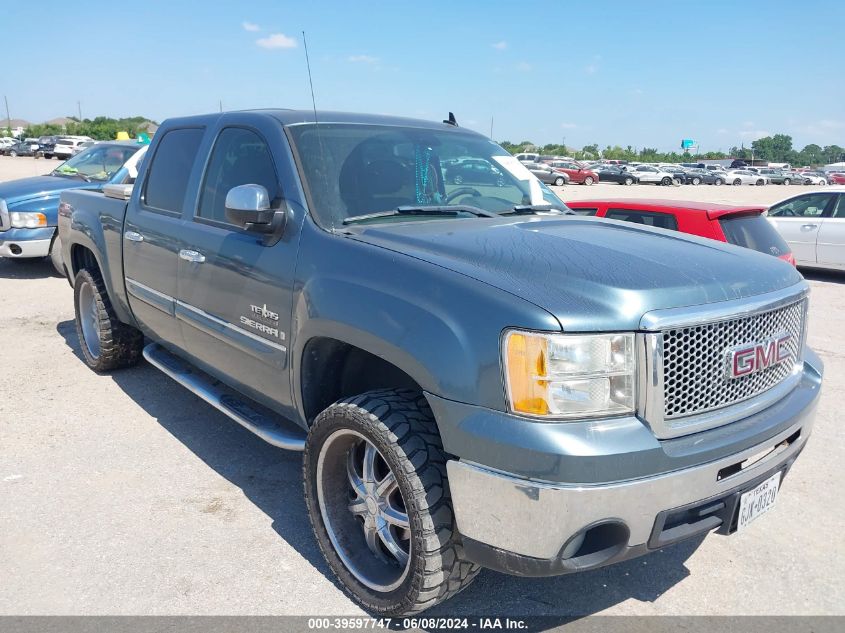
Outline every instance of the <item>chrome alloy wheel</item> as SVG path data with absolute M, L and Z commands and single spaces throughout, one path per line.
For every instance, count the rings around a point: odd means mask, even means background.
M 90 283 L 85 282 L 81 287 L 79 293 L 79 316 L 84 342 L 92 358 L 96 359 L 100 357 L 101 349 L 100 336 L 99 313 L 96 296 L 93 288 Z
M 363 584 L 376 591 L 387 592 L 397 588 L 408 576 L 411 544 L 411 527 L 405 504 L 394 473 L 378 449 L 360 433 L 347 429 L 335 431 L 325 442 L 318 458 L 316 478 L 318 502 L 324 525 L 335 551 L 348 570 Z

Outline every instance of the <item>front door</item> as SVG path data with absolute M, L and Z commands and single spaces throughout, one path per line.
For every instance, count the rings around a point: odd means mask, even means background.
M 839 193 L 830 217 L 823 218 L 817 241 L 817 260 L 819 265 L 840 269 L 845 269 L 845 194 Z
M 281 128 L 237 125 L 238 117 L 227 117 L 228 126 L 219 130 L 201 183 L 195 213 L 183 229 L 178 262 L 178 297 L 176 312 L 188 353 L 200 367 L 267 406 L 283 407 L 290 404 L 289 360 L 288 349 L 298 231 L 289 224 L 279 243 L 267 246 L 259 234 L 245 231 L 226 220 L 225 201 L 229 189 L 244 184 L 259 184 L 267 189 L 273 206 L 282 205 L 282 189 L 273 156 L 285 155 L 282 151 L 271 151 L 272 144 L 285 143 Z
M 812 265 L 817 263 L 816 245 L 823 218 L 829 214 L 838 194 L 830 192 L 812 193 L 800 195 L 775 205 L 770 208 L 768 213 L 769 221 L 773 224 L 790 247 L 798 265 Z
M 205 132 L 201 127 L 169 130 L 158 144 L 148 170 L 143 190 L 131 200 L 128 206 L 123 235 L 124 273 L 130 308 L 145 334 L 159 340 L 168 341 L 179 348 L 181 339 L 175 316 L 177 288 L 177 260 L 179 248 L 178 236 L 183 223 L 182 214 L 190 177 L 195 164 L 198 148 Z

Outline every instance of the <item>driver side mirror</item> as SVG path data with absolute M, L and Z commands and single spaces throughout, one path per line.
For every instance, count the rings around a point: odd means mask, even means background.
M 273 232 L 275 211 L 270 207 L 270 201 L 267 189 L 261 185 L 253 184 L 245 184 L 230 189 L 225 200 L 225 215 L 228 221 L 248 231 L 263 233 Z

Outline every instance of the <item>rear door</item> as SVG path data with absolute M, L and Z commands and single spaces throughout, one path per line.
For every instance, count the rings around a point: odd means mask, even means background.
M 196 162 L 197 151 L 204 134 L 204 129 L 199 127 L 169 129 L 155 148 L 138 201 L 132 200 L 128 206 L 123 235 L 125 281 L 131 309 L 145 333 L 153 338 L 166 341 L 181 348 L 181 337 L 175 317 L 175 306 L 177 291 L 177 266 L 182 215 L 189 181 Z
M 260 184 L 268 190 L 272 206 L 282 205 L 283 193 L 276 157 L 290 155 L 281 125 L 268 119 L 238 115 L 225 117 L 220 124 L 201 180 L 192 215 L 183 229 L 178 262 L 178 299 L 176 311 L 188 353 L 199 366 L 263 404 L 284 406 L 290 403 L 288 349 L 298 230 L 290 219 L 280 242 L 267 246 L 259 234 L 246 231 L 230 223 L 225 216 L 225 198 L 231 188 L 245 184 Z
M 824 217 L 817 237 L 817 263 L 826 267 L 845 269 L 845 194 L 839 193 L 829 217 Z
M 817 263 L 816 245 L 824 217 L 830 215 L 833 206 L 837 198 L 837 194 L 833 192 L 821 192 L 800 195 L 770 207 L 768 214 L 769 221 L 774 225 L 790 247 L 798 265 L 813 265 Z

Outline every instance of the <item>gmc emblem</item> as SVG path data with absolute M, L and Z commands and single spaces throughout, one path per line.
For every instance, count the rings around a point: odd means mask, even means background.
M 779 364 L 789 359 L 790 352 L 787 346 L 792 337 L 790 333 L 782 332 L 770 338 L 758 343 L 744 344 L 727 349 L 727 360 L 726 375 L 728 379 L 738 378 L 756 373 Z

